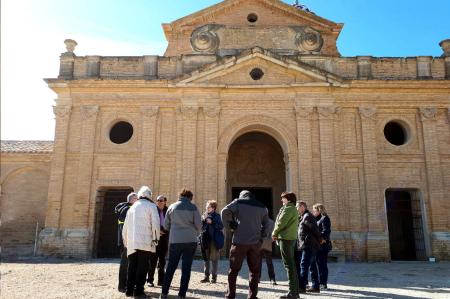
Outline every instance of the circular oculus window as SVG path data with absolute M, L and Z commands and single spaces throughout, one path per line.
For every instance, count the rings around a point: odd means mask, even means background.
M 249 73 L 252 79 L 255 80 L 259 80 L 264 76 L 264 72 L 259 68 L 256 68 L 252 69 L 250 73 Z
M 121 144 L 125 143 L 129 141 L 133 135 L 133 127 L 129 122 L 123 121 L 119 121 L 113 125 L 109 133 L 109 137 L 111 141 L 112 142 L 116 144 Z
M 384 127 L 384 135 L 387 141 L 392 144 L 398 146 L 406 144 L 408 142 L 409 136 L 407 126 L 402 123 L 398 121 L 389 121 Z
M 248 22 L 253 23 L 254 23 L 258 20 L 258 16 L 254 13 L 250 13 L 247 17 Z

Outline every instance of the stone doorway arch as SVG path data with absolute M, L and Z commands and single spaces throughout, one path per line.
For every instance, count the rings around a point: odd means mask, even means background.
M 274 139 L 281 148 L 285 167 L 285 189 L 293 192 L 298 193 L 298 181 L 297 146 L 297 140 L 290 130 L 288 130 L 286 124 L 272 117 L 264 115 L 249 115 L 239 119 L 226 127 L 220 136 L 218 147 L 218 193 L 219 205 L 222 207 L 226 205 L 229 200 L 228 195 L 229 187 L 227 183 L 227 164 L 229 156 L 229 151 L 233 143 L 240 137 L 248 133 L 254 133 L 265 134 Z

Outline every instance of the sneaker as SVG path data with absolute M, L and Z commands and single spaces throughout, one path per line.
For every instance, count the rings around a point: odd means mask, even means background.
M 215 277 L 214 277 L 211 279 L 211 283 L 215 284 L 217 282 L 217 278 Z
M 327 285 L 325 284 L 321 284 L 320 287 L 321 290 L 326 290 L 327 289 Z
M 206 277 L 199 282 L 201 283 L 205 283 L 210 282 L 209 277 Z
M 285 295 L 283 295 L 278 298 L 283 299 L 297 299 L 298 297 L 299 296 L 290 292 L 289 292 Z
M 152 282 L 148 282 L 147 286 L 148 284 L 148 287 L 154 287 L 154 283 Z
M 277 285 L 277 283 L 275 279 L 271 280 L 270 281 L 271 285 Z
M 316 288 L 308 287 L 306 290 L 306 292 L 311 293 L 320 293 L 320 288 Z

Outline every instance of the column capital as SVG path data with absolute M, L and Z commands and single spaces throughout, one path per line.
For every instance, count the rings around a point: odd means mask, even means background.
M 423 121 L 436 120 L 437 114 L 438 111 L 436 107 L 420 107 L 419 109 L 422 122 Z
M 297 119 L 298 118 L 306 118 L 310 117 L 313 113 L 314 111 L 314 107 L 309 107 L 299 106 L 295 105 L 294 107 Z
M 53 111 L 56 117 L 62 118 L 67 117 L 70 115 L 72 108 L 72 106 L 66 105 L 56 105 L 58 106 L 53 106 Z
M 197 115 L 199 109 L 198 106 L 192 106 L 182 105 L 177 108 L 177 116 L 181 116 L 184 120 L 192 120 L 196 119 Z
M 362 119 L 375 119 L 377 111 L 377 108 L 372 106 L 362 106 L 358 108 L 359 112 L 360 115 Z
M 149 118 L 157 116 L 157 115 L 159 111 L 159 106 L 144 106 L 139 109 L 144 117 L 148 117 Z
M 203 107 L 204 114 L 209 118 L 215 118 L 219 116 L 221 108 L 220 106 L 207 106 Z
M 83 120 L 87 120 L 93 117 L 96 117 L 98 113 L 99 109 L 99 106 L 93 105 L 84 105 L 82 106 L 81 107 L 81 113 Z
M 329 106 L 321 106 L 317 107 L 318 112 L 319 114 L 319 118 L 324 119 L 333 118 L 334 116 L 335 115 L 341 111 L 341 107 L 335 106 L 336 105 L 333 105 Z

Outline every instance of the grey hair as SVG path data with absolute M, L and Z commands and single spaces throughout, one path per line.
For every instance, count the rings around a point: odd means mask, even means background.
M 239 197 L 241 199 L 250 199 L 252 196 L 251 192 L 247 190 L 244 190 L 240 192 Z
M 147 197 L 145 198 L 151 199 L 152 195 L 152 190 L 147 186 L 142 186 L 138 192 L 138 198 Z
M 127 199 L 128 204 L 130 201 L 131 203 L 132 198 L 138 195 L 134 192 L 130 192 L 132 193 L 128 194 Z

